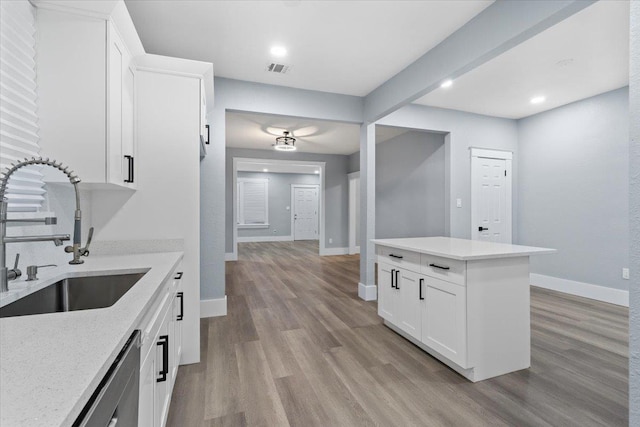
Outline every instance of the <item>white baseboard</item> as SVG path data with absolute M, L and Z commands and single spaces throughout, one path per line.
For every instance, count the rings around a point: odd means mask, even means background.
M 225 261 L 236 261 L 238 260 L 237 253 L 225 253 Z
M 377 300 L 377 286 L 373 285 L 365 285 L 359 282 L 358 287 L 358 297 L 366 301 L 372 301 Z
M 349 253 L 350 255 L 359 254 L 360 252 L 360 248 L 361 247 L 357 246 L 353 248 L 349 248 Z
M 532 286 L 540 287 L 587 298 L 609 303 L 627 307 L 629 306 L 629 292 L 627 291 L 581 282 L 549 276 L 531 273 L 530 276 L 530 282 Z
M 341 247 L 337 248 L 325 248 L 320 250 L 320 256 L 329 256 L 344 255 L 348 255 L 349 253 L 349 248 Z
M 290 236 L 267 236 L 245 237 L 238 237 L 238 243 L 251 242 L 273 242 L 290 241 L 294 241 L 293 236 L 289 235 Z
M 227 312 L 227 297 L 225 294 L 224 298 L 204 300 L 200 300 L 200 317 L 203 318 L 222 316 L 226 316 Z

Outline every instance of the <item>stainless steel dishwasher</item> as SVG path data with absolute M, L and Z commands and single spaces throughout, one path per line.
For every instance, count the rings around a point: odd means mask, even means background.
M 76 421 L 73 426 L 84 427 L 136 427 L 138 422 L 138 412 L 140 365 L 140 331 L 136 330 L 131 336 L 103 379 Z

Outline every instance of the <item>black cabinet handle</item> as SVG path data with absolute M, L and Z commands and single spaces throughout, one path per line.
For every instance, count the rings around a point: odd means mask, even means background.
M 209 145 L 210 141 L 210 127 L 207 123 L 207 125 L 205 125 L 207 132 L 207 138 L 205 144 Z
M 488 228 L 480 226 L 479 225 L 478 230 L 479 232 L 486 231 L 488 231 Z
M 389 254 L 389 256 L 395 258 L 399 259 L 403 259 L 403 256 L 399 255 L 391 254 Z
M 424 300 L 423 293 L 423 286 L 424 280 L 425 279 L 421 278 L 419 280 L 419 298 L 420 300 Z
M 180 298 L 180 313 L 176 318 L 177 321 L 181 321 L 183 320 L 184 308 L 184 293 L 182 292 L 178 292 L 176 295 L 177 298 Z
M 174 278 L 176 280 L 180 280 L 183 276 L 183 272 L 178 272 Z
M 429 264 L 430 267 L 432 267 L 444 270 L 450 270 L 450 267 L 437 265 L 432 263 L 433 264 Z
M 399 270 L 395 270 L 395 277 L 396 275 L 395 279 L 396 289 L 398 289 L 399 291 L 398 277 Z
M 134 181 L 134 157 L 130 155 L 126 155 L 124 156 L 128 161 L 128 175 L 127 179 L 124 180 L 124 182 L 129 183 L 133 183 Z
M 394 269 L 392 269 L 391 272 L 391 287 L 394 288 L 395 288 L 394 283 L 394 274 L 396 270 Z
M 159 372 L 160 378 L 155 379 L 158 382 L 163 382 L 167 380 L 168 368 L 168 363 L 169 341 L 169 335 L 161 335 L 157 344 L 158 345 L 163 347 L 163 363 L 162 368 Z

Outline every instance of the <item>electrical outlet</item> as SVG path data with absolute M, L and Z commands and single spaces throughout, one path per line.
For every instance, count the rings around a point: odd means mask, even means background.
M 458 208 L 462 208 L 462 199 L 458 198 L 457 200 L 456 198 L 456 207 Z
M 332 238 L 329 238 L 329 243 L 332 244 L 333 240 Z
M 626 280 L 629 280 L 630 278 L 630 273 L 629 268 L 623 268 L 622 271 L 622 278 Z

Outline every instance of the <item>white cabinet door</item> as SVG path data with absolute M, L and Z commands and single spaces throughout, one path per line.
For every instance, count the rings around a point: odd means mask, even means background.
M 378 263 L 378 312 L 379 316 L 392 323 L 396 324 L 395 314 L 398 301 L 398 294 L 395 288 L 396 269 L 385 263 Z
M 165 314 L 164 319 L 158 333 L 156 352 L 155 356 L 156 360 L 156 374 L 154 412 L 154 426 L 159 427 L 165 427 L 171 395 L 171 374 L 170 370 L 171 346 L 171 336 L 169 332 L 172 311 L 170 308 Z
M 397 321 L 399 321 L 398 326 L 407 333 L 416 339 L 421 341 L 421 315 L 420 292 L 420 275 L 413 272 L 401 269 L 399 274 L 399 278 L 396 287 L 399 293 L 398 304 L 398 308 L 396 312 Z
M 209 140 L 210 137 L 207 122 L 207 116 L 206 93 L 204 83 L 201 79 L 200 84 L 200 134 L 202 139 L 207 145 L 210 141 Z
M 134 175 L 134 74 L 130 67 L 131 63 L 131 56 L 113 25 L 108 24 L 108 59 L 107 88 L 108 92 L 107 101 L 108 105 L 107 128 L 107 180 L 111 183 L 131 187 L 135 181 Z
M 154 421 L 155 387 L 156 379 L 155 358 L 156 352 L 152 351 L 143 363 L 140 374 L 139 414 L 138 426 L 154 426 Z
M 460 366 L 466 367 L 466 287 L 426 276 L 421 276 L 424 280 L 423 291 L 425 302 L 422 306 L 422 342 Z

